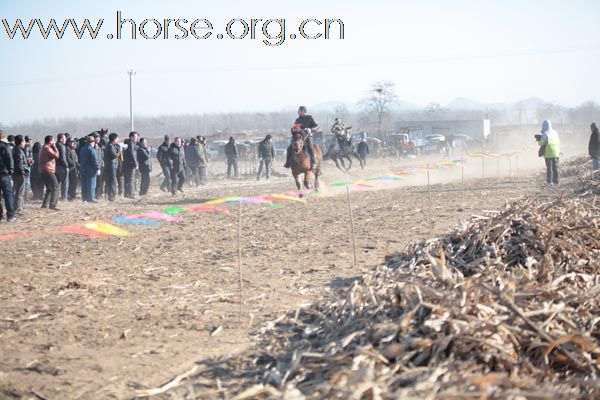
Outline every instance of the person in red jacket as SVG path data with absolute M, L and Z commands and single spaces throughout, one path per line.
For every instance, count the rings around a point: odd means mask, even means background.
M 53 136 L 49 135 L 45 137 L 44 145 L 40 153 L 39 160 L 39 170 L 41 178 L 46 188 L 41 208 L 49 208 L 56 211 L 59 211 L 58 205 L 59 195 L 58 191 L 59 187 L 58 181 L 55 175 L 56 167 L 56 161 L 59 157 L 59 152 L 55 144 L 55 140 Z

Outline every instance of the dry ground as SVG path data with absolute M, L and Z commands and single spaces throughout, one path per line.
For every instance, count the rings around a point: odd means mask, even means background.
M 290 203 L 281 208 L 251 205 L 242 205 L 243 316 L 239 319 L 237 205 L 230 205 L 231 214 L 189 213 L 181 223 L 163 223 L 161 227 L 125 226 L 133 234 L 128 237 L 91 238 L 51 232 L 51 228 L 77 222 L 100 220 L 178 204 L 196 203 L 221 196 L 275 193 L 293 189 L 291 177 L 277 178 L 270 182 L 230 181 L 190 190 L 175 199 L 155 190 L 143 201 L 102 202 L 92 206 L 78 202 L 61 204 L 62 212 L 54 214 L 41 211 L 35 203 L 29 206 L 28 215 L 16 224 L 0 224 L 0 235 L 21 230 L 36 230 L 36 236 L 2 242 L 0 297 L 0 398 L 96 399 L 132 397 L 136 389 L 156 387 L 201 360 L 222 357 L 252 349 L 251 329 L 316 299 L 382 261 L 387 254 L 400 250 L 410 241 L 446 231 L 459 221 L 483 210 L 501 207 L 505 201 L 535 192 L 551 196 L 532 175 L 521 170 L 519 176 L 481 180 L 471 178 L 480 174 L 474 163 L 467 170 L 466 189 L 496 186 L 486 190 L 467 190 L 463 198 L 459 170 L 431 172 L 432 190 L 447 190 L 432 193 L 431 215 L 435 221 L 432 230 L 427 222 L 429 212 L 424 174 L 410 179 L 403 185 L 392 189 L 352 192 L 358 264 L 354 269 L 345 189 L 327 189 L 322 196 L 310 197 L 308 204 Z M 390 169 L 390 161 L 354 174 L 362 176 L 376 176 Z M 325 181 L 345 178 L 327 165 Z M 492 176 L 496 166 L 489 164 Z

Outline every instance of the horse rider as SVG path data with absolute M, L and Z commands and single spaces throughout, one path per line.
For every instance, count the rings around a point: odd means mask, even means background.
M 345 145 L 349 143 L 349 139 L 347 136 L 347 130 L 351 128 L 346 126 L 340 119 L 336 117 L 330 131 L 335 135 L 341 151 L 345 146 Z
M 313 151 L 312 130 L 318 126 L 312 115 L 307 114 L 307 108 L 304 106 L 300 106 L 298 110 L 298 117 L 295 121 L 294 127 L 292 129 L 292 140 L 297 133 L 307 133 L 304 135 L 304 145 L 308 152 L 310 159 L 310 168 L 313 172 L 315 170 L 316 162 L 315 156 Z M 285 168 L 290 168 L 292 156 L 292 147 L 291 143 L 287 150 Z

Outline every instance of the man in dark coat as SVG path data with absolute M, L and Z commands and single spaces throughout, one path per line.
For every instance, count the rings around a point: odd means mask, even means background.
M 235 141 L 233 137 L 229 137 L 229 141 L 225 146 L 225 153 L 227 160 L 227 174 L 228 178 L 231 178 L 232 168 L 236 179 L 239 175 L 238 166 L 238 160 L 237 162 L 238 155 L 237 146 L 235 145 Z
M 170 143 L 170 138 L 167 134 L 164 137 L 164 142 L 158 147 L 157 152 L 157 159 L 161 168 L 164 177 L 163 181 L 160 186 L 160 190 L 167 192 L 171 192 L 171 185 L 170 166 L 169 155 L 168 155 Z
M 125 141 L 126 149 L 124 150 L 123 161 L 124 187 L 124 197 L 129 198 L 135 198 L 134 193 L 135 185 L 135 171 L 139 170 L 139 166 L 137 158 L 137 148 L 138 136 L 137 132 L 131 132 L 129 135 L 129 139 Z
M 64 133 L 60 133 L 57 135 L 56 146 L 60 155 L 56 161 L 56 170 L 55 174 L 57 179 L 60 186 L 60 198 L 62 201 L 66 200 L 68 187 L 68 172 L 69 174 L 68 166 L 66 150 L 66 136 Z
M 13 206 L 13 190 L 11 177 L 14 171 L 13 157 L 9 148 L 8 142 L 5 138 L 4 134 L 0 129 L 0 192 L 3 196 L 7 215 L 7 221 L 11 222 L 15 221 L 15 214 Z M 3 210 L 0 201 L 0 222 L 3 217 Z
M 104 150 L 105 148 L 103 144 L 102 138 L 98 132 L 94 132 L 95 145 L 95 149 L 97 153 L 98 159 L 100 162 L 100 174 L 97 175 L 96 180 L 96 189 L 95 198 L 99 200 L 104 192 Z
M 15 138 L 15 145 L 13 149 L 13 161 L 14 165 L 13 180 L 13 207 L 18 214 L 22 215 L 24 211 L 25 180 L 29 173 L 29 169 L 28 164 L 24 150 L 25 145 L 23 136 L 18 134 Z
M 200 158 L 198 142 L 196 138 L 192 138 L 189 145 L 185 147 L 185 152 L 186 164 L 189 169 L 192 173 L 192 179 L 197 187 L 200 183 L 199 171 L 198 171 L 200 163 Z
M 182 147 L 182 141 L 180 137 L 176 137 L 170 147 L 168 152 L 170 165 L 171 183 L 171 191 L 172 195 L 175 195 L 177 190 L 183 192 L 183 185 L 185 182 L 185 171 L 186 167 L 184 151 Z
M 67 157 L 69 172 L 68 181 L 69 179 L 68 190 L 68 201 L 72 201 L 76 198 L 77 188 L 79 181 L 79 161 L 77 151 L 77 141 L 71 138 L 69 138 L 66 143 Z
M 275 157 L 275 150 L 272 143 L 272 135 L 266 135 L 265 139 L 259 143 L 258 150 L 258 156 L 260 162 L 257 177 L 257 181 L 259 180 L 262 172 L 263 164 L 265 168 L 266 179 L 270 179 L 271 165 L 272 161 Z
M 600 171 L 600 142 L 599 131 L 596 123 L 591 123 L 591 134 L 588 146 L 588 153 L 592 159 L 592 163 L 593 171 Z
M 109 201 L 114 201 L 117 193 L 117 174 L 119 159 L 119 154 L 120 150 L 118 144 L 118 135 L 115 133 L 111 133 L 108 137 L 108 142 L 104 151 L 104 174 L 106 193 Z
M 148 192 L 150 184 L 150 174 L 152 170 L 152 165 L 150 151 L 146 138 L 141 138 L 139 141 L 139 146 L 137 152 L 138 161 L 141 178 L 140 190 L 139 195 L 142 196 L 146 195 Z
M 360 158 L 360 162 L 363 167 L 366 165 L 366 158 L 369 153 L 369 149 L 368 144 L 366 138 L 363 138 L 359 143 L 357 148 L 357 152 Z

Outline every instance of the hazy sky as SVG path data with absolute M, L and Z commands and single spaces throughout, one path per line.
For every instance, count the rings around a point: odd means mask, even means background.
M 353 103 L 362 98 L 372 81 L 393 80 L 399 99 L 423 105 L 433 101 L 444 104 L 459 96 L 482 102 L 513 102 L 526 97 L 537 96 L 573 107 L 588 99 L 600 102 L 600 4 L 597 0 L 551 1 L 514 0 L 492 1 L 427 0 L 417 1 L 350 0 L 338 1 L 154 1 L 0 1 L 0 18 L 6 19 L 11 28 L 19 17 L 26 27 L 31 19 L 40 18 L 46 26 L 52 17 L 61 25 L 65 19 L 104 21 L 98 39 L 77 39 L 69 26 L 64 37 L 43 39 L 35 25 L 29 39 L 8 39 L 4 24 L 0 25 L 0 123 L 6 124 L 43 118 L 129 115 L 128 69 L 134 68 L 134 112 L 142 115 L 275 110 L 336 100 Z M 115 34 L 117 11 L 141 24 L 144 19 L 186 19 L 190 22 L 203 17 L 213 24 L 212 36 L 204 40 L 191 37 L 177 41 L 173 36 L 180 32 L 170 25 L 170 39 L 131 39 L 131 24 L 124 24 L 123 39 L 107 39 L 107 34 Z M 286 40 L 279 46 L 265 46 L 258 22 L 256 39 L 216 39 L 217 33 L 225 33 L 226 24 L 237 17 L 250 23 L 251 19 L 286 18 Z M 340 41 L 334 28 L 331 39 L 300 39 L 298 28 L 300 22 L 309 19 L 340 18 L 345 24 L 345 38 Z M 304 31 L 311 36 L 323 31 L 312 21 Z M 144 29 L 148 36 L 157 31 L 152 22 Z M 279 25 L 271 24 L 268 31 L 273 35 L 279 32 Z M 236 23 L 233 34 L 241 34 L 240 24 Z M 288 37 L 293 33 L 299 35 L 294 41 Z

